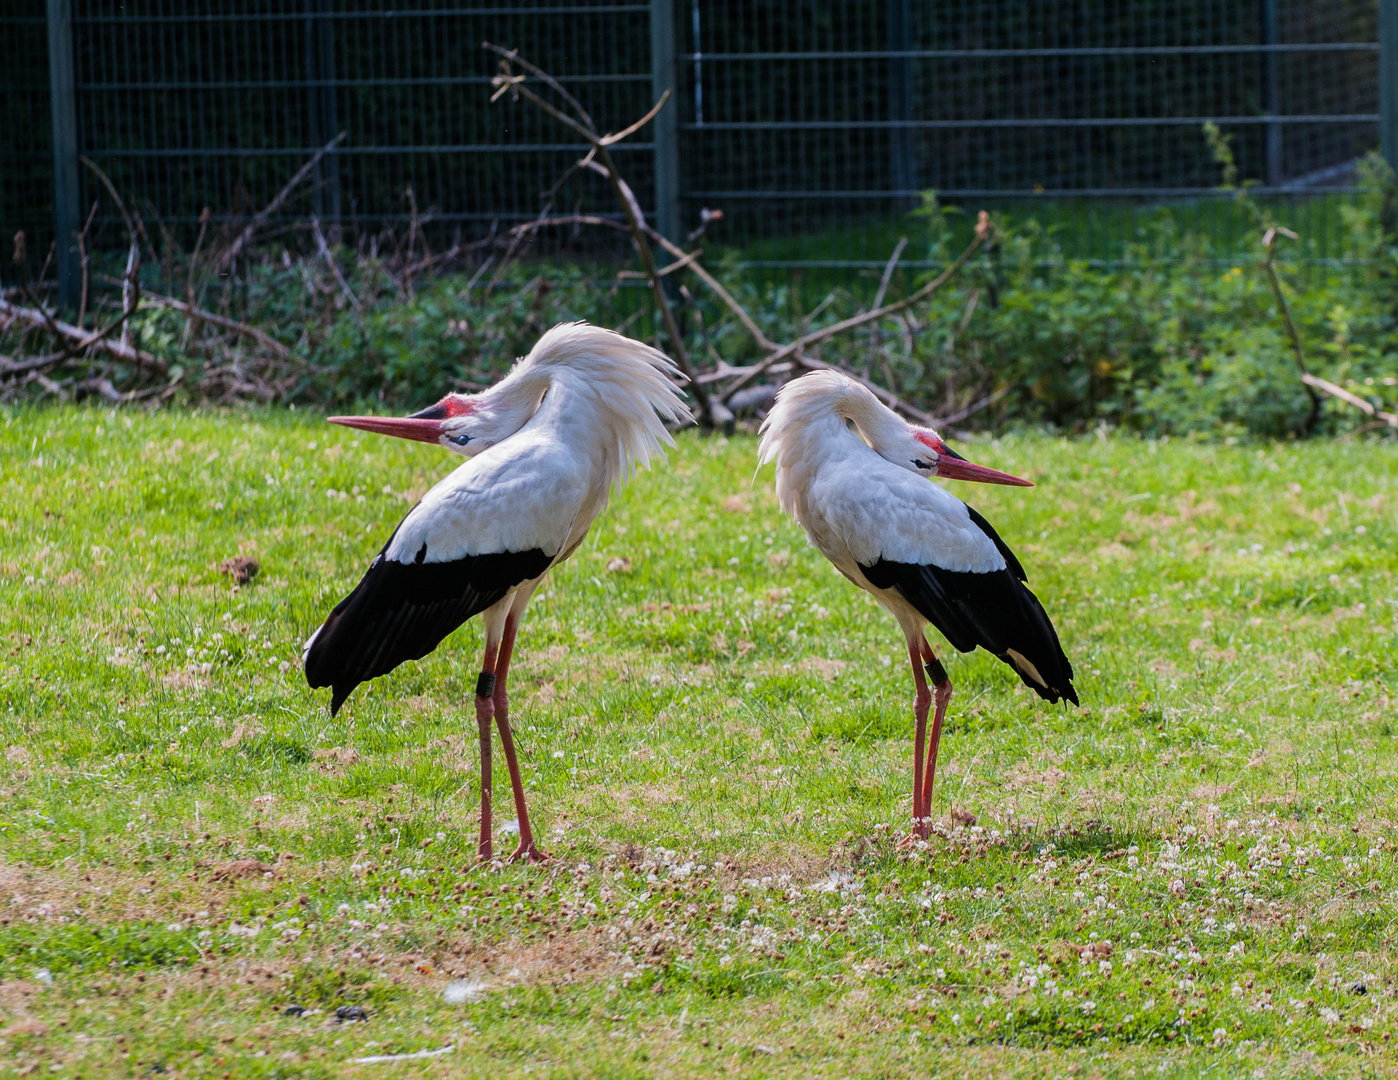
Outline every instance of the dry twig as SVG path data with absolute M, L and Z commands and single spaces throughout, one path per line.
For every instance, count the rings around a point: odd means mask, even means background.
M 1279 306 L 1294 353 L 1296 363 L 1311 401 L 1311 412 L 1301 426 L 1299 433 L 1303 436 L 1309 432 L 1319 418 L 1321 407 L 1321 399 L 1314 385 L 1310 382 L 1301 341 L 1274 266 L 1275 246 L 1278 234 L 1294 240 L 1298 239 L 1297 234 L 1287 229 L 1274 226 L 1267 229 L 1262 241 L 1266 254 L 1263 264 L 1270 286 Z
M 239 235 L 218 259 L 218 267 L 226 270 L 236 259 L 259 228 L 269 220 L 285 202 L 304 178 L 311 173 L 322 158 L 345 138 L 347 133 L 342 131 L 304 163 L 265 208 L 252 218 Z
M 501 74 L 495 77 L 493 101 L 508 91 L 516 99 L 523 97 L 585 138 L 595 152 L 597 160 L 586 162 L 587 166 L 604 172 L 625 214 L 636 250 L 651 286 L 654 302 L 663 322 L 677 366 L 690 385 L 703 423 L 712 425 L 716 420 L 706 389 L 695 379 L 680 331 L 649 245 L 645 218 L 632 191 L 622 178 L 610 155 L 609 147 L 637 131 L 656 116 L 669 98 L 668 90 L 644 117 L 616 134 L 601 135 L 584 107 L 550 75 L 519 56 L 516 52 L 485 41 L 483 47 L 501 57 Z M 572 110 L 574 116 L 569 116 L 525 86 L 526 75 L 515 75 L 512 65 L 517 65 L 553 90 Z

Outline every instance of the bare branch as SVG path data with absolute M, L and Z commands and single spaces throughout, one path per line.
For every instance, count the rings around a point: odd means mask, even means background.
M 131 237 L 126 268 L 122 281 L 122 315 L 120 320 L 122 329 L 120 341 L 123 346 L 129 345 L 130 317 L 138 310 L 140 298 L 139 274 L 141 265 L 139 244 L 133 232 Z
M 99 331 L 89 334 L 76 327 L 53 318 L 49 312 L 39 309 L 22 307 L 0 299 L 0 315 L 16 319 L 30 326 L 48 329 L 63 340 L 73 343 L 68 351 L 71 356 L 91 348 L 104 352 L 116 359 L 150 369 L 162 375 L 168 374 L 168 366 L 164 361 L 130 346 L 108 340 L 106 336 L 125 320 L 126 315 Z
M 730 310 L 740 321 L 759 346 L 765 350 L 771 350 L 779 347 L 769 340 L 749 313 L 701 264 L 693 262 L 689 268 Z M 684 259 L 688 255 L 681 247 L 665 238 L 653 229 L 647 227 L 647 234 L 666 252 L 679 259 Z
M 702 249 L 698 249 L 667 265 L 659 270 L 659 276 L 664 277 L 689 267 L 703 254 Z M 617 273 L 617 278 L 645 278 L 643 273 L 632 271 L 621 271 Z
M 809 333 L 793 342 L 775 349 L 747 375 L 741 377 L 728 387 L 723 396 L 725 401 L 736 391 L 756 378 L 772 364 L 802 352 L 813 345 L 865 324 L 911 307 L 932 295 L 956 274 L 990 235 L 992 227 L 987 213 L 981 210 L 973 240 L 956 260 L 934 279 L 902 300 L 861 314 Z
M 113 200 L 123 217 L 129 234 L 134 236 L 136 229 L 131 217 L 124 203 L 107 174 L 89 158 L 85 155 L 79 155 L 79 161 L 95 174 Z
M 648 243 L 646 221 L 634 194 L 622 178 L 609 154 L 609 145 L 641 125 L 633 125 L 622 135 L 607 141 L 600 137 L 589 114 L 554 78 L 518 56 L 517 52 L 485 42 L 483 47 L 502 56 L 502 75 L 493 80 L 498 92 L 507 87 L 513 95 L 523 97 L 589 140 L 596 149 L 599 161 L 583 161 L 588 167 L 605 173 L 626 216 L 636 250 L 651 286 L 652 294 L 666 331 L 676 364 L 689 383 L 700 412 L 701 422 L 712 423 L 715 417 L 705 388 L 694 379 L 684 342 Z M 556 91 L 571 107 L 579 119 L 574 120 L 531 91 L 510 72 L 510 65 L 516 63 Z M 663 96 L 661 102 L 644 120 L 649 119 L 668 98 Z
M 904 236 L 899 239 L 884 269 L 872 306 L 875 310 L 882 305 L 892 277 L 901 256 L 908 244 L 908 238 Z
M 1398 428 L 1398 415 L 1379 410 L 1373 404 L 1335 384 L 1307 372 L 1302 374 L 1301 379 L 1307 386 L 1323 392 L 1359 409 L 1368 415 L 1385 422 L 1390 428 Z
M 655 105 L 640 119 L 618 133 L 603 136 L 600 141 L 601 145 L 610 146 L 623 140 L 642 128 L 654 118 L 662 109 L 670 97 L 670 90 L 666 89 Z
M 147 307 L 168 307 L 182 312 L 191 318 L 252 338 L 265 349 L 283 361 L 291 359 L 291 350 L 261 329 L 218 314 L 200 309 L 184 301 L 159 294 L 146 293 L 143 303 Z
M 933 426 L 936 422 L 933 416 L 905 402 L 896 394 L 876 384 L 857 373 L 842 365 L 829 363 L 798 353 L 794 358 L 801 366 L 811 370 L 835 370 L 864 386 L 890 408 L 903 413 L 927 426 Z M 753 369 L 760 368 L 764 371 L 770 370 L 770 366 L 764 361 Z M 731 387 L 724 395 L 725 403 L 732 398 L 733 392 Z M 751 380 L 752 375 L 738 381 L 744 384 Z
M 72 358 L 63 353 L 46 355 L 23 361 L 17 361 L 7 356 L 0 356 L 0 375 L 12 375 L 43 370 L 57 365 Z
M 233 263 L 257 230 L 275 214 L 305 177 L 313 170 L 323 157 L 346 137 L 347 132 L 342 131 L 304 163 L 265 208 L 252 219 L 218 260 L 218 266 L 225 269 Z
M 1011 392 L 1012 387 L 1006 386 L 982 398 L 963 409 L 949 416 L 941 418 L 935 422 L 932 426 L 948 426 L 962 421 L 994 404 Z
M 1280 233 L 1296 240 L 1296 234 L 1279 226 L 1267 229 L 1263 239 L 1263 245 L 1266 252 L 1263 267 L 1282 314 L 1294 353 L 1296 363 L 1311 401 L 1311 412 L 1301 426 L 1300 434 L 1305 435 L 1314 425 L 1319 418 L 1321 407 L 1321 398 L 1315 387 L 1308 379 L 1309 372 L 1305 363 L 1302 344 L 1274 266 L 1276 236 Z
M 88 234 L 100 204 L 98 200 L 94 200 L 84 226 L 77 236 L 77 241 L 80 259 L 81 275 L 80 301 L 77 315 L 76 324 L 80 329 L 84 327 L 89 298 L 89 288 L 90 284 L 89 269 L 90 260 L 87 244 Z
M 508 64 L 515 63 L 550 87 L 564 99 L 583 123 L 595 133 L 596 126 L 591 117 L 578 100 L 572 95 L 551 75 L 519 56 L 517 50 L 508 50 L 488 42 L 483 42 L 482 47 L 499 55 L 503 60 L 502 68 L 508 75 Z
M 342 292 L 356 312 L 362 312 L 361 303 L 344 277 L 330 249 L 321 229 L 317 218 L 313 215 L 312 220 L 313 235 L 316 241 L 319 254 L 330 268 Z

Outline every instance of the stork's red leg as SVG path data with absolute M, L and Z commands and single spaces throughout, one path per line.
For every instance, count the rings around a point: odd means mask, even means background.
M 927 814 L 928 810 L 922 791 L 923 768 L 928 712 L 932 699 L 924 677 L 921 661 L 922 642 L 909 642 L 909 654 L 913 671 L 916 689 L 914 705 L 915 729 L 912 809 L 913 813 L 913 830 L 907 839 L 926 839 L 928 832 Z
M 546 861 L 551 856 L 537 848 L 530 824 L 523 786 L 508 718 L 508 697 L 506 681 L 517 628 L 516 616 L 511 614 L 506 621 L 497 659 L 494 693 L 494 712 L 508 768 L 519 829 L 519 843 L 511 858 L 535 862 Z
M 493 855 L 492 826 L 492 755 L 491 724 L 495 714 L 494 692 L 498 644 L 487 640 L 481 674 L 478 680 L 475 700 L 479 734 L 480 756 L 481 804 L 478 846 L 478 860 L 489 860 Z
M 933 693 L 934 711 L 922 798 L 924 812 L 929 820 L 931 815 L 931 800 L 942 727 L 946 711 L 953 689 L 945 670 L 928 644 L 923 640 L 923 653 L 927 673 L 933 682 Z

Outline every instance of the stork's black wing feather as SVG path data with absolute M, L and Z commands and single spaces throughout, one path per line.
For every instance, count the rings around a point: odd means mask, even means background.
M 1071 665 L 1061 647 L 1055 628 L 1034 593 L 1026 586 L 1022 565 L 983 517 L 971 509 L 971 518 L 997 546 L 1008 565 L 1003 569 L 984 573 L 951 571 L 931 564 L 896 563 L 881 559 L 860 569 L 875 587 L 896 590 L 945 636 L 958 651 L 969 652 L 982 646 L 1015 669 L 1025 684 L 1051 703 L 1064 699 L 1078 705 Z
M 1007 563 L 1007 567 L 1018 581 L 1027 583 L 1027 576 L 1016 555 L 1001 538 L 991 524 L 971 506 L 965 505 L 972 521 L 994 544 Z
M 405 563 L 391 560 L 381 551 L 355 589 L 337 605 L 312 640 L 305 656 L 305 673 L 311 688 L 332 687 L 332 716 L 359 683 L 387 673 L 405 661 L 420 659 L 432 652 L 443 639 L 466 620 L 499 602 L 517 585 L 543 574 L 553 560 L 538 549 L 467 556 L 450 562 L 424 562 L 425 547 L 417 562 Z

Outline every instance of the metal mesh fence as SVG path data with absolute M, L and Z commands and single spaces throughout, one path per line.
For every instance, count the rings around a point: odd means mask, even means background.
M 1225 244 L 1238 226 L 1217 196 L 1218 172 L 1199 129 L 1212 119 L 1232 138 L 1242 177 L 1259 181 L 1260 196 L 1294 202 L 1313 259 L 1344 257 L 1336 235 L 1340 201 L 1355 182 L 1354 161 L 1379 143 L 1378 29 L 1375 0 L 1095 0 L 1033 4 L 896 0 L 676 0 L 515 4 L 420 0 L 400 8 L 381 0 L 11 0 L 3 31 L 0 215 L 7 233 L 23 227 L 42 251 L 54 234 L 46 14 L 71 3 L 77 150 L 99 163 L 146 217 L 178 231 L 210 206 L 216 219 L 247 216 L 266 204 L 301 162 L 339 130 L 348 135 L 282 217 L 322 219 L 369 231 L 409 218 L 412 200 L 437 228 L 471 237 L 537 215 L 544 191 L 584 147 L 536 109 L 487 101 L 494 65 L 481 40 L 512 46 L 559 76 L 613 130 L 642 114 L 652 101 L 656 33 L 674 36 L 678 122 L 676 143 L 661 145 L 652 126 L 616 149 L 643 206 L 656 207 L 656 162 L 671 154 L 679 175 L 677 232 L 692 227 L 704 207 L 724 209 L 726 219 L 705 241 L 741 246 L 749 264 L 779 267 L 880 265 L 925 190 L 972 210 L 986 206 L 1055 220 L 1065 253 L 1110 261 L 1129 257 L 1143 214 L 1165 206 Z M 610 195 L 597 177 L 580 176 L 559 192 L 554 210 L 613 212 Z M 97 196 L 93 178 L 79 172 L 78 216 Z
M 0 39 L 4 62 L 0 67 L 0 203 L 0 223 L 6 243 L 17 229 L 24 228 L 30 241 L 30 253 L 47 251 L 54 234 L 53 171 L 45 12 L 44 0 L 12 0 L 7 11 L 0 15 Z M 0 267 L 10 262 L 8 249 Z
M 825 257 L 800 244 L 766 265 L 882 262 L 892 245 L 884 230 L 838 230 L 853 218 L 875 223 L 933 188 L 947 201 L 1059 215 L 1051 205 L 1066 199 L 1078 204 L 1071 216 L 1087 235 L 1067 238 L 1078 255 L 1116 260 L 1135 237 L 1135 215 L 1111 210 L 1149 203 L 1216 198 L 1219 175 L 1200 130 L 1214 120 L 1233 141 L 1242 178 L 1259 181 L 1258 194 L 1292 198 L 1343 192 L 1354 182 L 1354 160 L 1379 142 L 1377 10 L 1371 1 L 1223 3 L 1219 2 L 1035 4 L 921 3 L 743 5 L 688 0 L 681 104 L 686 214 L 705 204 L 725 208 L 733 238 L 741 241 L 835 229 Z M 1116 221 L 1116 236 L 1090 226 L 1092 215 Z

